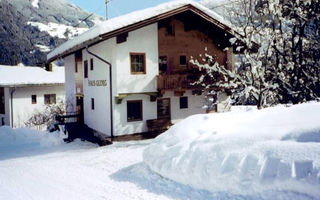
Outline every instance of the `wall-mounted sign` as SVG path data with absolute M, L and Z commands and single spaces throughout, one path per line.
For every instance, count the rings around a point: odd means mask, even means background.
M 88 86 L 107 86 L 107 81 L 105 80 L 88 80 Z

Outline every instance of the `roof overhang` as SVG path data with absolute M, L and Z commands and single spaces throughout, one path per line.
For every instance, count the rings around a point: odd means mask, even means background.
M 9 88 L 27 87 L 37 87 L 52 86 L 63 86 L 66 84 L 62 83 L 46 83 L 42 84 L 42 83 L 40 84 L 32 83 L 30 84 L 11 84 L 5 85 L 7 84 L 0 85 L 0 87 Z
M 60 54 L 54 56 L 49 59 L 48 60 L 49 63 L 54 61 L 55 60 L 66 57 L 76 52 L 77 51 L 81 50 L 96 44 L 105 40 L 107 40 L 120 34 L 126 32 L 130 32 L 146 26 L 150 25 L 159 21 L 173 16 L 187 11 L 190 11 L 198 15 L 209 22 L 213 24 L 224 31 L 232 35 L 241 37 L 241 35 L 230 27 L 220 22 L 199 9 L 194 6 L 190 4 L 188 4 L 161 14 L 142 21 L 135 23 L 129 25 L 100 35 L 92 39 L 86 41 L 67 50 Z

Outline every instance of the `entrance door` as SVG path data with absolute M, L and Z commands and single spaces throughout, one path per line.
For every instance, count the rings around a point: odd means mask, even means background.
M 170 98 L 161 98 L 163 99 L 158 99 L 157 102 L 157 113 L 158 119 L 171 119 L 170 104 Z
M 77 105 L 76 108 L 77 114 L 81 115 L 80 116 L 78 120 L 81 124 L 82 123 L 84 122 L 84 116 L 83 101 L 83 97 L 79 96 L 77 96 L 77 102 L 76 100 Z

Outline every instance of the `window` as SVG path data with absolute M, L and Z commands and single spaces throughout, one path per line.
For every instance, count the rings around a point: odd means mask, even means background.
M 75 66 L 75 73 L 79 72 L 78 71 L 78 65 L 76 61 Z
M 180 66 L 186 66 L 187 65 L 187 61 L 186 56 L 182 55 L 181 57 L 180 55 Z
M 91 58 L 90 61 L 90 70 L 93 71 L 94 69 L 94 65 L 93 58 Z
M 188 97 L 180 97 L 180 109 L 184 109 L 188 108 Z
M 135 121 L 142 121 L 143 117 L 142 116 L 142 109 L 143 111 L 142 104 L 142 100 L 137 100 L 133 101 L 127 101 L 127 120 L 128 122 Z
M 145 54 L 143 53 L 130 53 L 131 72 L 131 74 L 144 74 L 146 73 L 145 60 Z
M 84 62 L 84 78 L 88 78 L 88 62 L 86 59 Z
M 5 99 L 4 92 L 4 88 L 1 88 L 0 86 L 0 114 L 5 114 Z
M 95 109 L 94 98 L 91 98 L 91 109 L 94 110 Z
M 116 40 L 117 44 L 119 44 L 127 41 L 128 33 L 129 32 L 127 32 L 117 35 Z
M 33 104 L 37 104 L 37 95 L 31 95 L 31 103 Z
M 167 70 L 167 56 L 160 56 L 159 59 L 159 74 L 166 74 Z
M 171 36 L 175 36 L 175 26 L 172 24 L 168 24 L 166 28 L 167 34 L 167 35 Z
M 56 102 L 56 94 L 45 94 L 44 97 L 44 103 L 47 104 L 55 104 Z

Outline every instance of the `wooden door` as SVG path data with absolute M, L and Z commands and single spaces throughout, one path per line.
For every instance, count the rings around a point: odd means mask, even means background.
M 166 118 L 167 119 L 171 119 L 171 113 L 170 98 L 162 98 L 157 100 L 157 113 L 158 119 L 162 119 Z

